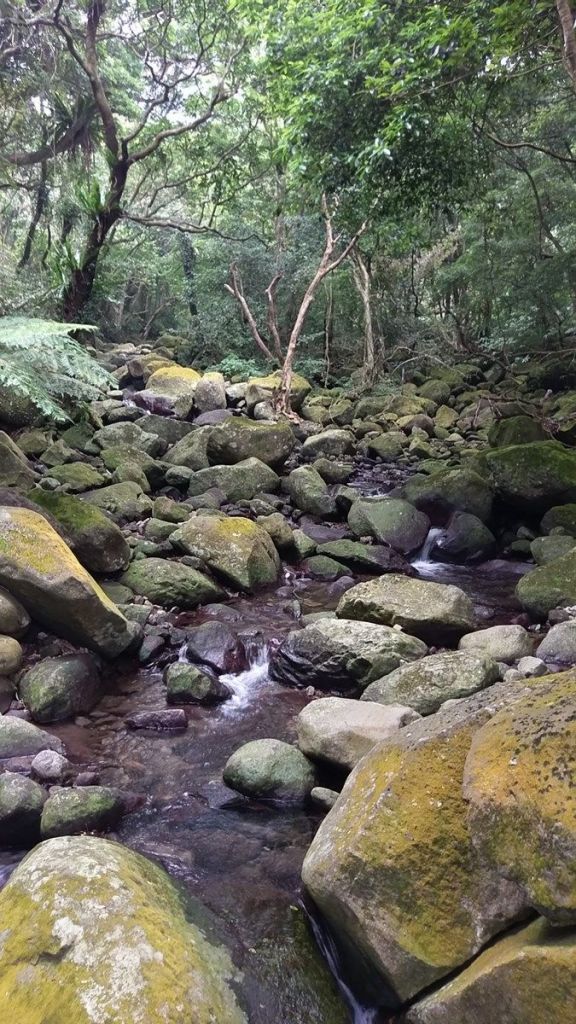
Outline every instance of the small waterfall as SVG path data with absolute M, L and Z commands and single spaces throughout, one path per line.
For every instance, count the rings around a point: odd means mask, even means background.
M 330 969 L 345 1002 L 349 1007 L 353 1024 L 376 1024 L 378 1017 L 378 1009 L 367 1007 L 360 1003 L 350 988 L 342 978 L 340 972 L 340 959 L 336 946 L 332 937 L 316 918 L 309 912 L 307 908 L 303 908 L 316 942 Z
M 419 569 L 436 564 L 430 557 L 432 551 L 439 537 L 445 531 L 441 528 L 432 527 L 429 531 L 425 541 L 420 551 L 416 557 L 411 563 L 414 568 Z
M 232 689 L 234 695 L 222 705 L 223 712 L 227 714 L 233 713 L 244 708 L 250 704 L 269 678 L 269 652 L 267 643 L 260 633 L 244 642 L 248 664 L 248 668 L 241 672 L 222 675 L 219 679 Z

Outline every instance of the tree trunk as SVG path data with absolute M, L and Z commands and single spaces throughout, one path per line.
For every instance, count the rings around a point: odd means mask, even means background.
M 46 207 L 48 196 L 48 187 L 47 183 L 48 175 L 48 166 L 47 161 L 42 161 L 41 166 L 41 173 L 36 194 L 36 200 L 32 218 L 27 234 L 23 251 L 17 266 L 19 270 L 23 269 L 29 261 L 31 254 L 37 227 Z
M 363 307 L 364 335 L 363 368 L 362 368 L 364 382 L 369 385 L 373 383 L 375 372 L 375 346 L 372 307 L 372 284 L 369 263 L 359 251 L 355 250 L 352 255 L 353 265 L 353 278 L 361 299 Z
M 573 87 L 576 89 L 576 45 L 575 22 L 575 11 L 569 0 L 556 0 L 556 7 L 558 14 L 563 39 L 564 49 L 564 61 L 566 69 L 571 79 Z

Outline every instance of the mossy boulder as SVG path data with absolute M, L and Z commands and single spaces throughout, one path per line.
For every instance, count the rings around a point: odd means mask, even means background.
M 43 807 L 41 819 L 41 834 L 44 839 L 93 831 L 104 832 L 116 827 L 125 812 L 125 801 L 123 795 L 118 791 L 109 787 L 96 785 L 73 788 L 53 788 Z
M 524 627 L 518 624 L 499 625 L 472 632 L 461 637 L 458 649 L 490 658 L 497 662 L 510 663 L 533 654 L 534 646 L 534 640 Z
M 209 466 L 208 451 L 208 442 L 214 428 L 206 426 L 197 428 L 176 442 L 165 455 L 164 460 L 167 464 L 174 466 L 184 466 L 196 472 Z
M 148 433 L 135 423 L 123 421 L 108 424 L 97 431 L 93 436 L 93 442 L 102 450 L 113 448 L 132 448 L 143 452 L 153 458 L 163 454 L 167 447 L 166 442 L 154 433 Z
M 30 712 L 33 720 L 40 723 L 48 723 L 67 719 L 92 710 L 100 696 L 100 678 L 96 663 L 90 655 L 80 654 L 73 654 L 43 659 L 25 672 L 18 684 L 20 698 Z
M 159 368 L 148 378 L 144 395 L 149 396 L 152 400 L 158 399 L 178 416 L 185 419 L 191 412 L 194 402 L 196 387 L 201 377 L 199 373 L 191 368 L 175 365 Z
M 428 517 L 408 502 L 400 499 L 365 498 L 357 500 L 352 504 L 348 516 L 348 524 L 356 537 L 371 536 L 380 543 L 388 544 L 397 551 L 406 554 L 415 551 L 422 546 L 428 533 L 430 523 Z
M 20 774 L 12 772 L 6 772 L 0 775 L 0 846 L 21 847 L 34 844 L 40 838 L 40 819 L 46 795 L 42 787 L 32 780 Z
M 235 973 L 226 952 L 208 942 L 202 930 L 187 919 L 179 894 L 163 870 L 132 851 L 106 840 L 83 836 L 59 838 L 41 844 L 18 866 L 0 895 L 3 936 L 0 965 L 3 982 L 0 991 L 0 1018 L 20 1024 L 42 1024 L 49 1020 L 64 1024 L 158 1024 L 182 1024 L 192 1013 L 195 1024 L 247 1024 L 228 983 Z
M 454 511 L 469 513 L 486 522 L 490 517 L 492 511 L 493 495 L 490 483 L 478 473 L 467 468 L 443 469 L 426 476 L 419 474 L 408 480 L 403 488 L 403 495 L 405 499 L 424 512 L 436 523 L 444 523 Z
M 253 456 L 272 468 L 279 468 L 285 463 L 295 444 L 295 439 L 289 424 L 285 419 L 275 422 L 257 422 L 244 417 L 232 417 L 222 424 L 212 429 L 208 441 L 208 455 L 210 462 L 215 465 L 228 464 L 235 464 Z
M 121 584 L 131 589 L 134 593 L 144 596 L 154 604 L 169 608 L 174 606 L 184 609 L 193 609 L 199 605 L 219 601 L 225 596 L 221 588 L 202 573 L 178 561 L 152 557 L 134 561 L 120 579 Z
M 557 505 L 576 501 L 576 452 L 554 441 L 542 441 L 486 451 L 481 457 L 490 475 L 497 493 L 500 499 L 520 510 L 530 513 L 543 512 Z
M 300 466 L 292 471 L 284 482 L 284 486 L 294 505 L 300 510 L 316 516 L 328 515 L 334 512 L 335 508 L 334 500 L 329 493 L 326 482 L 312 466 Z
M 278 371 L 267 376 L 250 378 L 246 390 L 245 395 L 247 406 L 250 412 L 260 401 L 270 402 L 279 391 L 281 384 L 281 373 Z M 301 375 L 294 373 L 291 380 L 290 395 L 291 406 L 293 410 L 298 411 L 311 390 L 311 384 Z
M 42 420 L 42 416 L 37 407 L 23 395 L 16 392 L 14 388 L 3 384 L 0 388 L 0 422 L 10 427 L 30 427 Z
M 311 460 L 321 457 L 334 457 L 339 458 L 352 454 L 354 450 L 354 435 L 348 430 L 333 428 L 313 435 L 305 440 L 302 449 L 302 454 L 304 458 Z
M 67 491 L 71 493 L 80 493 L 84 491 L 104 485 L 106 481 L 103 475 L 93 466 L 86 463 L 78 462 L 55 467 L 50 472 L 50 476 L 66 487 Z
M 104 574 L 118 572 L 128 565 L 130 558 L 130 548 L 119 527 L 97 507 L 73 496 L 35 488 L 29 496 L 41 509 L 49 512 L 62 526 L 71 547 L 79 561 L 91 572 Z
M 462 776 L 474 733 L 489 716 L 496 701 L 477 694 L 455 707 L 406 726 L 394 738 L 384 741 L 367 754 L 352 771 L 337 802 L 320 827 L 304 860 L 303 879 L 307 890 L 329 924 L 350 968 L 380 1002 L 404 1002 L 466 962 L 493 936 L 518 918 L 525 906 L 515 885 L 505 880 L 478 859 L 467 824 L 467 805 L 462 794 Z
M 22 491 L 27 491 L 34 483 L 38 476 L 24 454 L 6 433 L 0 431 L 0 487 L 12 487 Z
M 126 481 L 112 484 L 94 491 L 85 492 L 81 500 L 110 514 L 117 523 L 124 523 L 147 518 L 152 512 L 153 504 L 150 498 L 143 492 L 142 488 L 138 483 L 131 481 Z
M 362 695 L 362 700 L 388 705 L 406 705 L 422 715 L 433 714 L 448 700 L 466 697 L 494 683 L 499 677 L 498 665 L 488 657 L 463 651 L 456 652 L 446 651 L 425 657 L 416 662 L 402 666 L 382 678 L 371 683 Z
M 296 747 L 277 739 L 260 739 L 244 744 L 229 758 L 224 768 L 223 777 L 226 784 L 244 795 L 251 797 L 272 799 L 290 803 L 304 803 L 317 782 L 316 768 Z
M 58 634 L 107 657 L 113 657 L 123 652 L 131 642 L 132 636 L 128 622 L 76 558 L 68 546 L 41 515 L 24 508 L 4 508 L 0 508 L 0 583 L 21 602 L 32 617 Z
M 402 1020 L 405 1024 L 493 1024 L 549 1024 L 566 1019 L 567 1007 L 573 1003 L 576 991 L 576 933 L 572 930 L 556 930 L 541 918 L 497 941 L 482 953 L 455 978 L 418 1002 Z
M 576 504 L 570 503 L 553 507 L 548 510 L 542 519 L 541 528 L 544 533 L 549 534 L 553 529 L 561 528 L 572 537 L 576 537 Z
M 386 572 L 405 572 L 409 574 L 413 571 L 407 561 L 391 547 L 386 545 L 365 544 L 347 539 L 341 539 L 317 545 L 317 553 L 335 559 L 347 566 L 354 571 L 365 574 L 380 574 Z
M 242 517 L 197 516 L 188 520 L 171 536 L 171 543 L 188 554 L 198 558 L 219 577 L 238 589 L 250 592 L 261 587 L 275 582 L 280 572 L 280 560 L 273 542 L 267 532 L 255 523 Z
M 164 673 L 164 679 L 167 689 L 167 701 L 172 704 L 193 704 L 212 705 L 222 702 L 232 696 L 232 690 L 219 680 L 203 671 L 196 666 L 179 661 L 169 665 Z
M 572 550 L 559 559 L 551 561 L 528 573 L 520 580 L 516 588 L 516 594 L 522 606 L 533 616 L 538 619 L 545 618 L 550 610 L 557 607 L 568 607 L 576 604 L 576 548 Z
M 346 690 L 364 686 L 407 661 L 423 657 L 428 650 L 420 640 L 386 626 L 327 618 L 314 622 L 303 629 L 291 632 L 272 658 L 270 669 L 273 678 L 288 685 L 304 686 L 311 685 L 321 689 Z
M 366 442 L 366 449 L 370 457 L 379 459 L 385 462 L 395 462 L 401 455 L 408 442 L 407 436 L 399 431 L 392 431 L 370 438 Z
M 496 539 L 490 530 L 477 516 L 464 512 L 455 512 L 451 516 L 446 528 L 440 535 L 432 547 L 430 554 L 431 559 L 449 563 L 462 564 L 484 560 L 491 556 L 496 548 Z
M 215 371 L 204 373 L 197 383 L 195 394 L 195 408 L 202 413 L 225 409 L 227 404 L 225 384 L 225 379 L 222 373 Z
M 24 657 L 22 648 L 19 642 L 14 637 L 0 635 L 0 676 L 11 676 L 20 669 Z
M 20 638 L 26 633 L 30 625 L 30 617 L 22 604 L 6 591 L 0 588 L 0 634 L 11 637 Z
M 469 804 L 468 821 L 477 853 L 487 864 L 518 885 L 530 905 L 557 924 L 576 924 L 576 795 L 573 776 L 576 747 L 576 673 L 572 672 L 540 678 L 534 688 L 534 694 L 509 708 L 502 709 L 475 734 L 467 760 L 464 781 L 464 795 Z
M 233 502 L 253 499 L 259 492 L 273 492 L 278 489 L 280 482 L 276 473 L 268 466 L 255 457 L 251 457 L 234 465 L 213 466 L 194 473 L 189 483 L 189 496 L 199 496 L 212 488 L 218 488 L 223 491 L 228 501 Z
M 518 415 L 494 422 L 488 432 L 488 440 L 491 447 L 500 448 L 546 440 L 546 434 L 541 424 L 530 416 Z
M 576 538 L 570 535 L 554 534 L 549 536 L 539 537 L 530 543 L 530 550 L 533 558 L 537 565 L 546 565 L 550 563 L 563 558 L 571 552 L 576 545 Z
M 471 601 L 459 587 L 415 579 L 393 573 L 356 585 L 346 592 L 339 601 L 336 613 L 339 618 L 361 620 L 394 627 L 400 627 L 408 633 L 435 644 L 458 638 L 475 626 L 474 608 Z
M 15 757 L 34 755 L 45 749 L 55 750 L 60 753 L 63 749 L 63 744 L 57 737 L 53 736 L 24 719 L 3 714 L 0 718 L 0 760 Z
M 118 476 L 120 470 L 125 480 L 132 480 L 138 483 L 144 478 L 148 485 L 143 485 L 142 489 L 148 494 L 151 487 L 157 488 L 163 485 L 166 468 L 165 464 L 155 459 L 144 451 L 136 447 L 127 445 L 118 445 L 105 448 L 101 453 L 102 461 L 107 469 L 116 473 L 118 482 L 123 482 Z

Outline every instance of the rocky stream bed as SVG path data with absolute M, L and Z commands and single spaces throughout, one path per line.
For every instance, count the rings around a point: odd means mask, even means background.
M 576 994 L 575 770 L 576 652 L 576 454 L 543 430 L 542 409 L 559 415 L 555 433 L 568 443 L 570 391 L 552 398 L 532 383 L 489 381 L 473 365 L 451 381 L 438 376 L 382 396 L 313 395 L 297 377 L 293 397 L 298 420 L 273 422 L 271 382 L 232 383 L 171 364 L 168 354 L 119 350 L 111 359 L 121 387 L 91 411 L 93 420 L 56 434 L 17 422 L 0 439 L 0 872 L 4 945 L 0 950 L 0 1011 L 21 1024 L 197 1024 L 334 1024 L 397 1021 L 406 1024 L 541 1024 L 567 1018 Z

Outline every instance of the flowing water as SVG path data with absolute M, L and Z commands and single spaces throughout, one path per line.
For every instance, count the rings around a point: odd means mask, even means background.
M 353 1024 L 372 1024 L 389 1019 L 361 1002 L 344 981 L 332 938 L 310 910 L 302 911 L 300 875 L 302 860 L 322 817 L 320 812 L 249 802 L 229 791 L 222 782 L 222 768 L 230 754 L 246 741 L 262 737 L 295 740 L 294 717 L 309 699 L 305 691 L 286 688 L 269 679 L 268 654 L 291 629 L 298 628 L 301 614 L 334 608 L 342 592 L 358 579 L 347 578 L 326 585 L 288 572 L 282 586 L 251 598 L 241 597 L 176 618 L 183 628 L 216 619 L 235 629 L 244 641 L 249 663 L 243 671 L 222 677 L 234 692 L 231 699 L 218 707 L 187 707 L 188 730 L 180 735 L 154 734 L 127 730 L 126 717 L 137 711 L 165 708 L 165 690 L 160 669 L 130 665 L 109 667 L 108 691 L 94 712 L 78 721 L 52 728 L 66 743 L 73 761 L 98 767 L 101 781 L 137 793 L 142 805 L 124 819 L 116 837 L 125 844 L 159 861 L 191 897 L 199 899 L 214 917 L 217 932 L 225 939 L 245 977 L 243 985 L 251 1024 L 338 1024 L 341 1017 L 326 1011 L 306 932 L 308 926 L 333 974 Z M 421 578 L 459 584 L 474 600 L 481 624 L 510 621 L 519 612 L 513 594 L 518 577 L 526 567 L 497 560 L 471 569 L 429 562 L 433 540 L 430 536 L 414 563 Z M 16 853 L 0 860 L 0 885 L 19 858 Z M 186 657 L 183 649 L 173 657 Z

